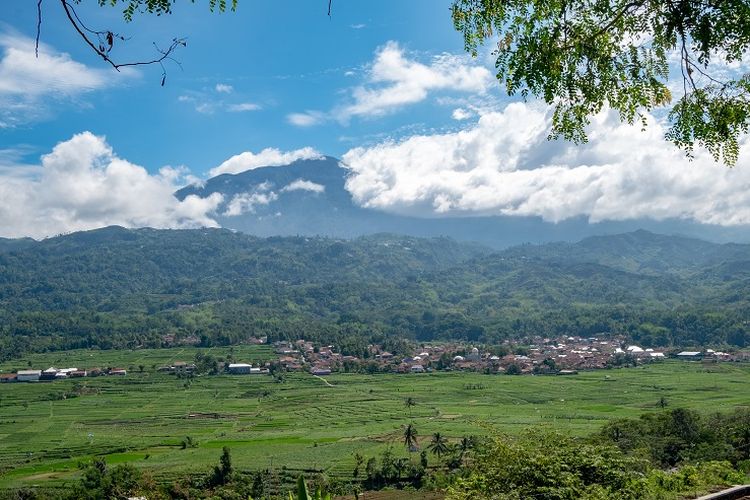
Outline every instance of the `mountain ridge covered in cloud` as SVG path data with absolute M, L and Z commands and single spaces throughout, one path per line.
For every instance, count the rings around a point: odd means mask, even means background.
M 434 213 L 414 214 L 394 212 L 381 207 L 362 207 L 351 191 L 351 184 L 356 181 L 356 171 L 333 157 L 323 156 L 317 158 L 296 160 L 289 164 L 254 168 L 235 174 L 223 174 L 177 191 L 178 201 L 191 196 L 200 199 L 221 195 L 223 202 L 218 207 L 216 220 L 221 226 L 261 236 L 314 235 L 349 238 L 382 232 L 396 233 L 424 237 L 446 235 L 462 241 L 474 241 L 498 248 L 524 243 L 540 243 L 556 241 L 574 241 L 593 235 L 621 233 L 641 229 L 668 234 L 680 234 L 720 242 L 736 241 L 743 242 L 750 241 L 750 227 L 701 224 L 690 220 L 671 218 L 660 221 L 641 217 L 630 220 L 591 222 L 586 216 L 575 216 L 556 222 L 546 221 L 540 216 Z

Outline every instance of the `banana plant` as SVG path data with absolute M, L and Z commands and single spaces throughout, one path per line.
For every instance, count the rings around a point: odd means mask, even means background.
M 332 500 L 332 497 L 330 493 L 326 494 L 323 493 L 320 487 L 318 487 L 313 496 L 309 493 L 303 476 L 301 475 L 297 482 L 296 495 L 289 491 L 289 500 Z

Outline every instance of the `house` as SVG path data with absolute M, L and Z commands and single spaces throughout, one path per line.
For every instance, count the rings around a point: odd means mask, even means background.
M 421 365 L 414 365 L 410 367 L 411 374 L 412 373 L 424 373 L 424 367 Z
M 228 372 L 231 374 L 250 374 L 252 369 L 252 365 L 244 363 L 230 363 L 227 368 Z
M 17 374 L 13 373 L 9 373 L 5 374 L 0 374 L 0 383 L 5 383 L 16 382 L 17 380 Z
M 329 375 L 331 374 L 331 370 L 327 368 L 318 367 L 311 369 L 311 374 L 317 376 Z
M 702 354 L 701 352 L 693 351 L 683 351 L 677 354 L 677 358 L 683 359 L 694 360 L 698 360 L 702 358 Z
M 182 375 L 191 373 L 195 371 L 196 367 L 194 364 L 189 364 L 183 361 L 175 361 L 173 367 L 173 372 L 178 375 Z
M 87 375 L 87 371 L 85 370 L 76 370 L 74 371 L 69 373 L 69 377 L 73 378 L 77 378 L 86 377 Z
M 49 367 L 49 368 L 41 372 L 41 374 L 39 378 L 39 380 L 47 380 L 47 381 L 55 379 L 58 372 L 58 369 L 54 367 Z
M 17 373 L 17 382 L 25 382 L 36 381 L 40 380 L 42 372 L 41 370 L 19 370 Z
M 118 375 L 123 376 L 127 374 L 127 373 L 126 369 L 122 368 L 113 368 L 108 371 L 109 375 Z

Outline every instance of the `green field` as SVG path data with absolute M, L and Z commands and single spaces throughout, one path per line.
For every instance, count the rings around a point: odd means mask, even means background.
M 31 359 L 33 366 L 120 366 L 137 368 L 125 377 L 103 377 L 51 382 L 4 384 L 0 388 L 0 488 L 62 483 L 75 477 L 78 462 L 95 454 L 107 455 L 109 463 L 126 462 L 149 469 L 157 479 L 170 479 L 188 472 L 204 472 L 215 464 L 223 446 L 231 447 L 235 468 L 248 470 L 260 468 L 325 469 L 330 475 L 349 476 L 355 451 L 368 457 L 393 444 L 401 453 L 400 430 L 403 424 L 414 422 L 421 437 L 439 431 L 453 438 L 482 433 L 486 422 L 505 432 L 517 432 L 531 425 L 542 424 L 578 434 L 593 432 L 609 419 L 634 416 L 659 409 L 656 402 L 663 396 L 671 407 L 683 406 L 703 411 L 726 411 L 749 403 L 750 365 L 667 362 L 644 367 L 587 372 L 572 376 L 513 376 L 454 373 L 391 375 L 336 374 L 323 379 L 300 373 L 289 374 L 282 384 L 267 376 L 200 376 L 189 384 L 170 375 L 156 373 L 152 368 L 176 360 L 192 360 L 197 348 L 127 351 L 78 351 L 44 354 L 0 365 L 0 370 L 26 367 Z M 254 361 L 272 356 L 266 346 L 240 346 L 231 350 L 235 360 Z M 198 445 L 184 450 L 180 442 L 189 435 Z M 86 385 L 80 396 L 63 398 L 73 393 L 74 384 Z M 403 403 L 406 397 L 413 397 L 418 405 L 408 410 Z M 216 357 L 228 354 L 229 347 L 210 350 Z

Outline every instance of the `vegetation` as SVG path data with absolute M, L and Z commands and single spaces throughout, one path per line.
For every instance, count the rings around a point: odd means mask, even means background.
M 223 230 L 162 231 L 109 228 L 39 241 L 0 240 L 0 359 L 14 359 L 27 352 L 96 347 L 100 349 L 165 346 L 192 337 L 204 347 L 234 345 L 252 336 L 294 340 L 302 336 L 309 340 L 336 344 L 343 353 L 367 357 L 369 343 L 378 343 L 394 354 L 407 354 L 406 340 L 458 339 L 496 344 L 504 340 L 540 336 L 622 334 L 646 346 L 713 346 L 721 348 L 750 346 L 748 250 L 746 245 L 716 245 L 686 238 L 664 237 L 643 232 L 584 240 L 580 243 L 516 247 L 498 253 L 445 239 L 424 239 L 382 235 L 347 241 L 318 238 L 258 238 Z
M 253 361 L 272 355 L 265 346 L 202 349 L 184 348 L 124 351 L 78 351 L 42 354 L 1 364 L 0 369 L 68 364 L 83 366 L 146 366 L 144 372 L 132 371 L 125 377 L 102 377 L 39 383 L 3 384 L 0 393 L 0 488 L 70 487 L 83 477 L 78 463 L 91 464 L 95 458 L 105 458 L 109 470 L 120 465 L 133 466 L 147 480 L 179 490 L 233 489 L 247 479 L 247 495 L 260 499 L 259 491 L 290 492 L 301 473 L 316 484 L 334 486 L 338 492 L 354 486 L 426 487 L 444 485 L 462 465 L 473 462 L 473 447 L 487 441 L 488 426 L 514 437 L 535 426 L 622 447 L 622 453 L 650 462 L 650 451 L 643 451 L 643 443 L 630 443 L 641 414 L 655 415 L 691 407 L 708 429 L 717 410 L 730 415 L 747 401 L 746 383 L 750 370 L 745 364 L 712 364 L 668 362 L 643 367 L 594 371 L 568 377 L 517 377 L 471 373 L 393 374 L 333 374 L 325 378 L 331 386 L 307 374 L 288 373 L 281 384 L 269 376 L 197 376 L 189 381 L 156 372 L 153 366 L 193 358 L 198 350 L 217 358 Z M 729 445 L 742 450 L 743 432 L 727 433 L 724 429 L 741 427 L 726 420 L 726 427 L 716 426 L 718 449 L 728 449 L 720 438 L 726 434 Z M 700 455 L 680 451 L 679 465 L 708 457 L 742 466 L 743 457 L 716 453 Z M 420 450 L 412 453 L 404 444 L 404 429 L 409 424 L 418 432 Z M 231 449 L 231 474 L 213 474 L 224 447 Z M 427 448 L 436 432 L 446 441 L 449 449 L 440 459 Z M 619 444 L 607 436 L 615 422 L 623 428 Z M 405 396 L 420 400 L 409 416 L 404 407 Z M 676 450 L 697 450 L 703 441 L 692 441 Z M 670 404 L 663 410 L 658 403 L 663 395 Z M 232 477 L 225 485 L 211 477 Z M 188 435 L 193 445 L 182 447 Z
M 721 2 L 654 0 L 555 0 L 542 2 L 525 0 L 455 0 L 452 13 L 456 29 L 463 33 L 467 49 L 476 56 L 478 46 L 488 39 L 497 40 L 496 59 L 497 76 L 509 94 L 533 95 L 554 106 L 552 135 L 584 143 L 590 117 L 608 106 L 617 111 L 622 119 L 631 123 L 639 119 L 644 127 L 647 123 L 644 112 L 668 105 L 675 100 L 669 114 L 671 127 L 666 136 L 690 154 L 697 143 L 728 164 L 735 164 L 739 150 L 739 138 L 750 127 L 750 75 L 727 69 L 742 60 L 750 47 L 750 5 L 744 0 L 730 0 Z M 673 96 L 669 84 L 670 71 L 681 76 L 679 96 Z M 669 60 L 673 55 L 679 60 L 671 69 Z
M 558 433 L 533 430 L 518 437 L 496 435 L 489 445 L 480 449 L 466 475 L 458 480 L 450 489 L 448 498 L 452 500 L 536 498 L 550 500 L 580 499 L 601 500 L 677 499 L 703 492 L 717 485 L 730 485 L 744 482 L 746 475 L 734 469 L 726 462 L 701 462 L 696 465 L 687 465 L 671 472 L 660 470 L 635 457 L 627 455 L 610 445 L 592 443 Z

